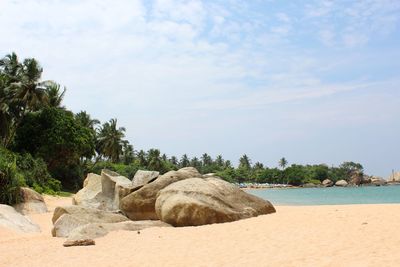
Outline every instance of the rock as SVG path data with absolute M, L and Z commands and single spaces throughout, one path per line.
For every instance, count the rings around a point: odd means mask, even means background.
M 79 206 L 67 206 L 65 207 L 57 207 L 54 212 L 52 220 L 53 224 L 52 235 L 59 237 L 64 237 L 68 236 L 71 231 L 79 226 L 84 225 L 90 223 L 115 223 L 119 222 L 128 221 L 130 220 L 123 215 L 96 209 Z
M 122 199 L 120 203 L 120 208 L 127 216 L 129 218 L 133 220 L 159 220 L 155 211 L 155 205 L 157 194 L 160 190 L 171 184 L 176 182 L 182 180 L 195 177 L 203 177 L 195 168 L 190 167 L 186 167 L 181 169 L 177 171 L 170 171 L 165 174 L 160 176 L 153 182 L 145 185 L 138 190 L 133 192 L 127 196 Z
M 348 183 L 344 180 L 340 180 L 336 182 L 335 185 L 338 186 L 344 187 L 348 185 Z
M 204 178 L 209 178 L 217 176 L 216 175 L 216 173 L 206 173 L 208 174 L 204 174 L 203 177 Z
M 387 184 L 387 181 L 380 177 L 378 177 L 372 176 L 371 179 L 371 184 L 375 185 L 376 186 L 382 186 Z
M 326 187 L 331 187 L 335 184 L 329 179 L 325 179 L 322 183 L 323 186 Z
M 89 173 L 84 181 L 84 187 L 73 196 L 73 204 L 88 207 L 99 209 L 105 205 L 101 199 L 102 186 L 101 183 L 101 176 L 93 173 Z
M 29 214 L 33 214 L 46 213 L 47 211 L 47 207 L 42 196 L 42 195 L 31 189 L 26 187 L 21 187 L 20 190 L 21 202 L 13 206 L 19 212 L 25 215 Z
M 65 247 L 78 246 L 86 246 L 95 245 L 95 241 L 92 239 L 81 239 L 77 240 L 68 240 L 63 243 L 64 248 Z
M 94 239 L 100 237 L 107 235 L 109 232 L 122 230 L 129 231 L 139 231 L 147 228 L 156 227 L 172 227 L 168 224 L 160 221 L 152 221 L 146 220 L 148 221 L 130 221 L 115 223 L 92 223 L 80 226 L 71 231 L 68 236 L 68 240 Z
M 367 175 L 363 175 L 362 180 L 363 181 L 360 183 L 365 184 L 367 185 L 371 183 L 371 179 L 372 177 Z
M 138 170 L 135 174 L 134 179 L 133 177 L 132 184 L 134 188 L 136 188 L 144 186 L 146 184 L 153 182 L 159 176 L 159 172 L 155 171 L 148 171 Z
M 33 223 L 30 219 L 17 212 L 12 206 L 4 205 L 0 204 L 0 226 L 3 227 L 14 230 L 15 231 L 27 233 L 33 233 L 40 232 L 40 228 L 37 224 Z
M 119 210 L 119 203 L 120 199 L 124 197 L 133 191 L 132 182 L 127 178 L 118 174 L 118 173 L 107 170 L 102 170 L 101 176 L 92 173 L 87 176 L 84 183 L 85 187 L 78 192 L 73 198 L 73 203 L 76 205 L 98 209 L 109 211 L 115 211 Z
M 351 175 L 349 184 L 354 185 L 358 185 L 362 184 L 363 180 L 363 175 L 362 173 L 358 171 L 354 171 Z
M 111 205 L 105 210 L 119 210 L 119 204 L 121 199 L 131 193 L 133 189 L 132 181 L 125 177 L 118 174 L 118 173 L 107 170 L 102 170 L 102 195 L 106 198 L 111 200 Z
M 389 176 L 388 181 L 391 182 L 400 182 L 400 172 L 394 172 Z
M 170 184 L 159 192 L 155 205 L 158 218 L 161 220 L 174 226 L 194 226 L 217 223 L 223 223 L 275 212 L 275 209 L 270 202 L 249 194 L 232 184 L 217 178 L 190 178 Z

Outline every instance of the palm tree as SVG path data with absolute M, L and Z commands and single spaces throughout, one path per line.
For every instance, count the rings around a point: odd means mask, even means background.
M 75 113 L 75 118 L 81 125 L 90 129 L 94 130 L 96 125 L 100 124 L 100 121 L 96 119 L 92 119 L 90 115 L 86 111 L 82 111 L 76 114 Z
M 239 168 L 246 169 L 244 170 L 249 170 L 251 167 L 251 163 L 249 158 L 245 153 L 239 160 Z
M 281 158 L 279 161 L 279 165 L 282 169 L 283 170 L 284 170 L 288 163 L 286 159 L 285 158 L 285 157 Z
M 122 153 L 123 146 L 125 141 L 123 139 L 125 136 L 124 132 L 126 131 L 124 127 L 117 128 L 117 119 L 112 119 L 108 122 L 104 123 L 99 132 L 98 136 L 98 140 L 99 152 L 103 155 L 108 158 L 115 163 L 119 161 L 119 158 Z
M 52 81 L 48 81 L 44 86 L 45 86 L 45 92 L 47 96 L 48 101 L 48 105 L 51 107 L 62 108 L 61 105 L 63 99 L 66 91 L 66 90 L 65 86 L 61 92 L 61 88 L 60 84 L 58 84 Z
M 123 144 L 122 155 L 121 154 L 123 163 L 126 164 L 130 164 L 134 159 L 134 150 L 132 145 L 127 141 L 126 140 Z
M 159 171 L 162 169 L 162 163 L 160 155 L 160 150 L 156 149 L 150 149 L 147 154 L 148 169 L 152 170 Z
M 32 59 L 25 59 L 18 75 L 18 81 L 11 84 L 10 86 L 13 93 L 13 99 L 18 102 L 22 105 L 22 110 L 25 114 L 26 111 L 33 111 L 37 110 L 45 104 L 47 104 L 48 100 L 46 92 L 46 85 L 49 81 L 40 82 L 40 80 L 43 70 L 39 64 L 35 59 L 31 58 Z
M 187 155 L 188 154 L 183 154 L 183 155 L 179 164 L 181 168 L 188 167 L 190 163 L 190 161 Z
M 144 150 L 140 150 L 137 154 L 137 157 L 139 161 L 139 165 L 142 167 L 146 168 L 147 166 L 146 154 Z
M 34 111 L 38 109 L 47 103 L 47 97 L 45 93 L 45 82 L 40 81 L 42 72 L 43 70 L 35 59 L 25 59 L 21 65 L 16 54 L 13 53 L 6 56 L 0 60 L 1 89 L 0 90 L 0 111 L 1 113 L 0 118 L 2 127 L 7 127 L 2 130 L 3 145 L 6 147 L 10 144 L 20 123 L 21 123 L 27 112 Z

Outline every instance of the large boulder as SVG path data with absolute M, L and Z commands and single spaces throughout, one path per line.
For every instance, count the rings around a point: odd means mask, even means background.
M 14 230 L 15 231 L 27 233 L 31 233 L 40 232 L 40 228 L 37 224 L 33 223 L 30 219 L 17 212 L 12 206 L 4 205 L 0 204 L 0 226 L 3 227 Z
M 120 208 L 130 219 L 135 220 L 158 220 L 158 217 L 155 211 L 155 204 L 157 195 L 160 190 L 173 183 L 186 179 L 196 177 L 203 177 L 195 168 L 190 167 L 186 167 L 181 169 L 177 171 L 170 171 L 165 174 L 160 176 L 153 182 L 145 185 L 138 190 L 133 192 L 127 196 L 122 199 L 120 203 Z
M 340 180 L 336 182 L 335 185 L 337 186 L 344 187 L 348 185 L 347 181 L 343 180 Z
M 168 224 L 160 221 L 152 221 L 149 220 L 145 221 L 130 221 L 115 223 L 92 223 L 80 226 L 71 231 L 68 236 L 68 240 L 76 240 L 93 239 L 107 235 L 110 231 L 118 231 L 122 230 L 127 231 L 139 231 L 147 228 L 156 227 L 172 227 Z
M 334 185 L 333 181 L 332 181 L 329 179 L 325 179 L 324 181 L 323 179 L 322 185 L 325 187 L 332 187 Z
M 110 206 L 105 210 L 119 210 L 119 204 L 121 199 L 131 193 L 133 189 L 132 181 L 125 177 L 118 174 L 118 173 L 107 170 L 102 170 L 101 177 L 102 175 L 102 195 L 107 199 L 111 199 Z
M 159 172 L 155 171 L 148 171 L 138 170 L 135 174 L 135 175 L 132 181 L 132 184 L 134 188 L 138 188 L 144 186 L 144 185 L 154 181 L 159 176 Z
M 79 226 L 84 225 L 90 223 L 114 223 L 126 221 L 130 220 L 123 215 L 105 211 L 96 209 L 79 206 L 67 206 L 65 207 L 57 207 L 54 211 L 52 219 L 53 224 L 52 235 L 59 237 L 64 237 L 68 236 L 71 231 Z
M 30 214 L 46 213 L 47 211 L 47 207 L 42 196 L 42 195 L 31 189 L 26 187 L 22 187 L 21 186 L 20 191 L 21 202 L 13 206 L 19 212 L 25 215 Z
M 72 200 L 73 204 L 88 207 L 99 209 L 106 205 L 102 202 L 106 200 L 101 199 L 102 186 L 101 181 L 101 176 L 93 173 L 89 173 L 84 181 L 84 187 L 74 195 Z
M 275 209 L 270 202 L 249 194 L 232 184 L 217 178 L 192 178 L 173 183 L 163 189 L 159 193 L 155 205 L 157 216 L 161 220 L 174 226 L 194 226 L 208 224 L 229 222 L 275 212 Z
M 131 180 L 114 172 L 107 170 L 102 170 L 101 176 L 92 173 L 88 175 L 84 182 L 85 187 L 80 190 L 73 198 L 73 203 L 76 205 L 109 211 L 115 211 L 119 209 L 119 201 L 124 197 L 133 191 L 133 186 Z
M 389 182 L 400 182 L 400 172 L 394 172 L 389 176 L 388 181 Z
M 371 184 L 377 186 L 382 186 L 387 184 L 387 181 L 384 179 L 380 177 L 372 176 L 371 179 Z

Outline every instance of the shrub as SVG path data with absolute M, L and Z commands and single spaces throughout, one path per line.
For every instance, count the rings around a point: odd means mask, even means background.
M 16 158 L 15 154 L 3 148 L 0 148 L 0 203 L 11 205 L 18 203 L 20 200 L 20 187 L 25 185 L 23 177 L 17 172 Z
M 54 194 L 61 190 L 61 182 L 51 177 L 48 171 L 46 164 L 43 159 L 39 158 L 34 158 L 28 153 L 17 156 L 17 164 L 18 170 L 22 175 L 27 185 L 32 188 L 39 193 Z

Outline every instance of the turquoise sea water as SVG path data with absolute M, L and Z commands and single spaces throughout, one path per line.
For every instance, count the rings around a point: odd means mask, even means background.
M 400 185 L 394 185 L 390 186 L 383 186 L 377 187 L 373 186 L 363 187 L 347 187 L 343 188 L 341 187 L 319 188 L 273 189 L 260 189 L 246 190 L 247 192 L 268 200 L 273 204 L 278 205 L 331 205 L 354 204 L 371 204 L 394 203 L 400 203 Z

